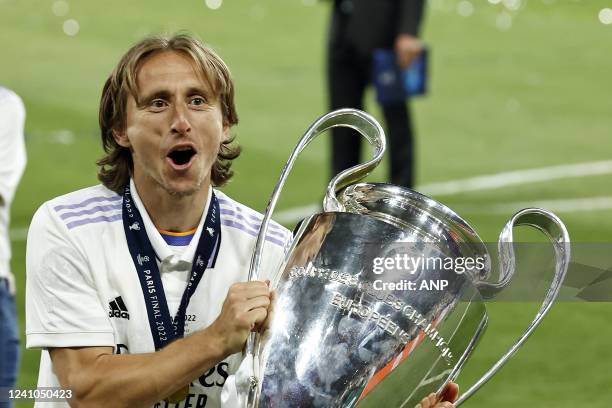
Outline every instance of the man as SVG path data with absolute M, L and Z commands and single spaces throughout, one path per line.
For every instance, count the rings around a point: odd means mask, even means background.
M 19 364 L 19 341 L 15 303 L 15 291 L 14 278 L 10 269 L 10 261 L 9 218 L 10 207 L 19 181 L 25 168 L 26 158 L 24 138 L 25 109 L 20 97 L 8 89 L 0 87 L 0 387 L 14 388 Z M 0 407 L 9 407 L 8 403 L 0 402 Z
M 363 99 L 366 87 L 371 82 L 373 54 L 376 49 L 394 49 L 400 66 L 404 68 L 408 67 L 423 49 L 418 37 L 419 29 L 425 0 L 334 0 L 329 36 L 327 73 L 328 79 L 329 102 L 332 110 L 348 107 L 363 109 Z M 406 102 L 402 100 L 381 105 L 387 127 L 387 133 L 390 149 L 390 183 L 406 187 L 412 187 L 414 182 L 413 165 L 413 133 L 410 115 Z M 334 176 L 343 170 L 360 163 L 361 138 L 349 128 L 334 128 L 332 132 L 332 171 Z
M 219 57 L 196 40 L 182 35 L 169 39 L 151 38 L 141 41 L 126 53 L 104 85 L 100 109 L 100 124 L 106 155 L 99 163 L 102 185 L 86 188 L 52 200 L 42 205 L 32 220 L 27 247 L 27 347 L 42 348 L 38 386 L 60 386 L 71 391 L 73 406 L 138 407 L 219 407 L 220 393 L 228 375 L 236 370 L 247 335 L 265 324 L 272 297 L 266 281 L 244 283 L 261 216 L 212 188 L 223 184 L 231 178 L 230 163 L 240 152 L 231 143 L 230 128 L 239 121 L 234 104 L 234 86 L 228 69 Z M 275 223 L 267 236 L 263 271 L 274 271 L 290 233 Z M 60 403 L 46 406 L 68 406 Z
M 216 407 L 222 404 L 221 389 L 227 383 L 237 388 L 240 381 L 229 376 L 237 371 L 250 373 L 240 353 L 250 332 L 266 326 L 273 298 L 266 281 L 245 282 L 261 216 L 213 188 L 221 185 L 231 178 L 230 163 L 240 152 L 231 144 L 230 129 L 238 120 L 233 99 L 233 82 L 225 64 L 216 54 L 191 37 L 180 35 L 170 39 L 148 38 L 138 43 L 125 54 L 105 84 L 100 107 L 100 123 L 106 155 L 99 163 L 101 185 L 80 190 L 44 203 L 32 219 L 27 250 L 27 326 L 28 347 L 43 347 L 38 386 L 60 386 L 72 392 L 74 406 L 151 407 Z M 267 235 L 262 271 L 275 271 L 291 234 L 275 223 Z M 235 406 L 237 398 L 228 397 L 222 400 Z

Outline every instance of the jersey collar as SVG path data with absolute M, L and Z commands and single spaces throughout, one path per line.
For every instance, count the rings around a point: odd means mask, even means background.
M 161 261 L 175 254 L 170 245 L 167 244 L 151 220 L 147 211 L 139 196 L 133 179 L 130 179 L 130 187 L 132 196 L 135 204 L 141 214 L 147 235 L 159 261 Z M 202 231 L 205 217 L 201 215 L 196 231 L 189 244 L 181 254 L 180 259 L 187 262 L 192 263 Z M 201 214 L 206 214 L 210 205 L 212 194 L 212 187 L 209 186 L 209 189 L 206 203 Z

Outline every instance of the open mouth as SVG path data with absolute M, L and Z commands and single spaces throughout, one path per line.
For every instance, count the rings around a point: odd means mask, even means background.
M 178 169 L 187 168 L 193 158 L 197 153 L 193 147 L 186 146 L 184 147 L 179 147 L 175 149 L 168 153 L 167 158 L 173 166 Z

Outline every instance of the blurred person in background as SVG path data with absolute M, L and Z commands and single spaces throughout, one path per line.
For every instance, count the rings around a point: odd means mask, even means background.
M 15 287 L 14 278 L 10 269 L 10 261 L 11 255 L 9 233 L 9 220 L 10 208 L 17 186 L 25 168 L 26 160 L 24 137 L 25 109 L 20 97 L 9 89 L 0 87 L 0 387 L 14 388 L 19 364 L 19 341 L 15 303 Z M 0 401 L 0 407 L 10 407 L 9 403 Z
M 332 11 L 327 50 L 327 81 L 330 110 L 345 108 L 363 109 L 364 94 L 368 85 L 372 83 L 374 52 L 379 49 L 393 49 L 400 69 L 407 69 L 424 49 L 418 37 L 424 9 L 425 0 L 333 0 Z M 391 158 L 389 178 L 391 183 L 405 187 L 412 187 L 414 182 L 414 170 L 413 127 L 407 98 L 381 104 L 386 124 L 386 133 Z M 359 163 L 361 150 L 361 136 L 353 130 L 345 127 L 332 128 L 332 143 L 331 166 L 333 177 L 342 171 Z M 451 408 L 459 393 L 459 387 L 454 383 L 449 383 L 438 399 L 434 393 L 424 398 L 417 408 Z
M 424 6 L 424 0 L 333 0 L 327 52 L 327 70 L 329 101 L 331 110 L 342 108 L 351 108 L 362 109 L 365 90 L 372 78 L 374 51 L 378 49 L 391 49 L 395 51 L 398 64 L 403 69 L 409 67 L 422 50 L 422 45 L 418 37 Z M 381 105 L 386 124 L 386 131 L 390 155 L 390 183 L 406 187 L 412 187 L 414 182 L 414 170 L 413 127 L 407 100 L 403 99 Z M 361 137 L 353 130 L 346 128 L 333 128 L 332 133 L 332 153 L 331 157 L 332 177 L 343 170 L 359 163 L 361 148 Z

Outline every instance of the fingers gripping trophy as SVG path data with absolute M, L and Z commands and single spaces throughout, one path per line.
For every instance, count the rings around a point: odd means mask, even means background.
M 263 244 L 269 221 L 287 177 L 300 152 L 320 133 L 339 126 L 354 128 L 373 146 L 373 157 L 367 162 L 346 170 L 335 176 L 327 187 L 322 212 L 312 215 L 301 223 L 281 267 L 272 282 L 278 293 L 273 322 L 264 334 L 254 334 L 248 339 L 246 353 L 256 361 L 248 395 L 244 395 L 247 407 L 413 407 L 429 394 L 442 392 L 446 384 L 455 379 L 475 348 L 487 325 L 486 300 L 493 298 L 510 285 L 515 271 L 513 228 L 520 225 L 533 226 L 548 237 L 554 249 L 555 269 L 552 283 L 536 316 L 510 349 L 474 384 L 461 395 L 455 405 L 459 406 L 492 377 L 524 343 L 546 314 L 557 296 L 568 267 L 570 256 L 570 240 L 564 224 L 551 212 L 536 208 L 523 209 L 514 214 L 503 228 L 498 241 L 499 263 L 494 269 L 488 250 L 473 228 L 452 210 L 432 199 L 409 189 L 387 184 L 358 182 L 379 165 L 385 150 L 385 133 L 373 117 L 359 110 L 343 109 L 326 114 L 313 123 L 298 143 L 285 166 L 267 207 L 251 262 L 250 279 L 257 279 Z M 462 260 L 462 272 L 458 273 L 459 259 L 475 259 L 469 269 Z M 411 268 L 401 268 L 393 260 L 399 261 L 412 259 Z M 448 262 L 456 267 L 446 268 Z

